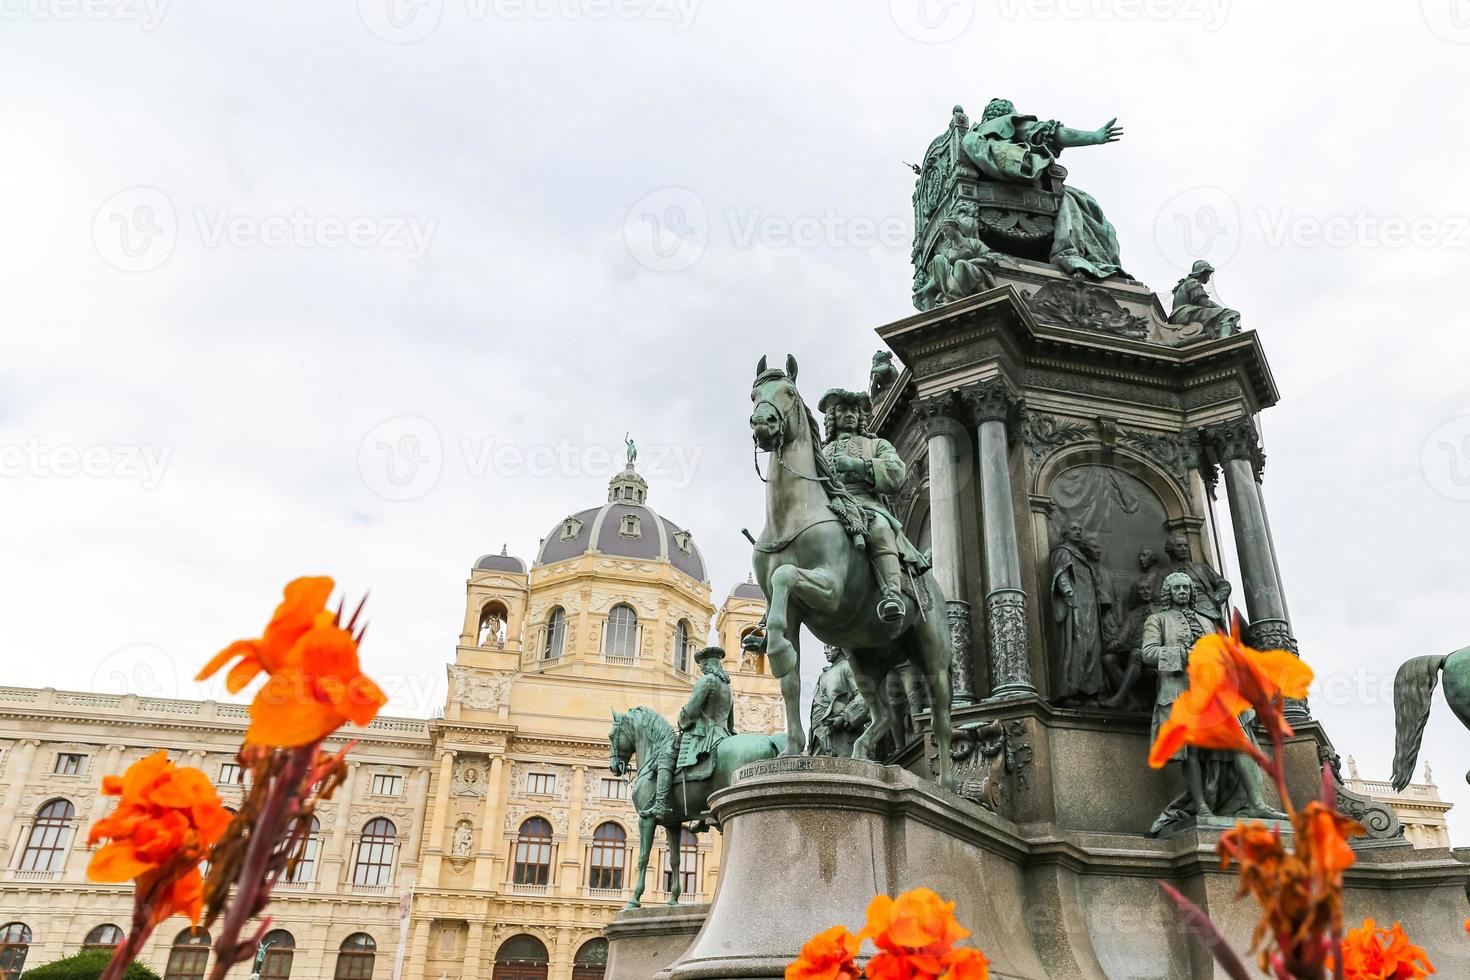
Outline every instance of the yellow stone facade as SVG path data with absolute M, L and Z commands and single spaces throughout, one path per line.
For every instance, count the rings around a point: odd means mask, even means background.
M 272 927 L 290 934 L 267 959 L 263 980 L 322 980 L 346 976 L 430 980 L 599 977 L 600 930 L 628 898 L 636 860 L 637 822 L 623 783 L 607 771 L 610 714 L 642 703 L 674 717 L 693 686 L 693 653 L 706 644 L 712 619 L 736 693 L 736 725 L 742 732 L 782 730 L 779 688 L 760 657 L 741 657 L 738 641 L 765 613 L 758 588 L 740 584 L 717 610 L 692 538 L 643 505 L 645 487 L 630 467 L 611 486 L 608 506 L 567 518 L 529 569 L 505 554 L 481 558 L 470 573 L 461 635 L 448 670 L 445 710 L 433 720 L 382 716 L 364 729 L 352 729 L 349 782 L 320 811 L 302 880 L 277 888 Z M 230 766 L 248 720 L 244 705 L 38 689 L 0 688 L 0 930 L 19 922 L 28 933 L 27 967 L 72 954 L 102 925 L 127 926 L 128 887 L 86 882 L 85 830 L 109 805 L 95 793 L 101 778 L 159 748 L 215 778 L 228 805 L 240 797 Z M 199 951 L 173 945 L 184 921 L 176 918 L 159 929 L 142 959 L 170 980 L 193 980 Z M 720 837 L 704 835 L 683 862 L 685 902 L 707 901 L 719 872 Z M 646 904 L 667 900 L 662 832 L 650 865 Z M 615 519 L 617 538 L 582 533 Z

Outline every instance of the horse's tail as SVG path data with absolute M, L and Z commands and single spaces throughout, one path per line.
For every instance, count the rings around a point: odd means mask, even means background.
M 1411 782 L 1415 765 L 1432 704 L 1432 695 L 1437 685 L 1440 671 L 1447 657 L 1441 655 L 1414 658 L 1403 663 L 1396 674 L 1394 685 L 1394 700 L 1396 719 L 1396 737 L 1392 779 L 1392 785 L 1396 791 L 1401 791 Z

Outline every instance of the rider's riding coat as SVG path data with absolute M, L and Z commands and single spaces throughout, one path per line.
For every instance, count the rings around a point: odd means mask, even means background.
M 718 674 L 705 674 L 697 681 L 689 700 L 679 715 L 679 727 L 682 732 L 676 769 L 692 768 L 706 757 L 712 757 L 719 742 L 734 733 L 733 694 L 727 674 L 723 678 Z
M 901 489 L 907 474 L 907 467 L 893 445 L 885 439 L 853 432 L 841 432 L 822 446 L 823 457 L 832 465 L 838 456 L 846 456 L 865 461 L 862 471 L 851 473 L 835 473 L 836 477 L 869 515 L 878 544 L 895 543 L 901 562 L 917 575 L 928 568 L 929 563 L 903 534 L 901 522 L 888 508 L 882 497 Z

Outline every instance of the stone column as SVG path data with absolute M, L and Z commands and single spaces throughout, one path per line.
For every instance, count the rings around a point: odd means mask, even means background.
M 1281 649 L 1299 653 L 1287 614 L 1275 555 L 1258 486 L 1264 464 L 1253 419 L 1244 417 L 1206 427 L 1202 435 L 1223 470 L 1250 626 L 1247 639 L 1257 649 Z M 1289 700 L 1285 708 L 1288 721 L 1299 722 L 1310 719 L 1307 701 Z
M 479 833 L 479 850 L 473 875 L 473 887 L 479 891 L 488 890 L 496 885 L 495 870 L 501 851 L 502 834 L 500 829 L 504 819 L 504 803 L 507 794 L 501 786 L 504 769 L 504 756 L 496 755 L 491 758 L 489 768 L 484 781 L 485 795 L 482 802 Z
M 424 837 L 429 809 L 425 806 L 417 811 L 409 836 L 409 840 L 406 847 L 404 864 L 414 867 L 421 867 L 423 859 Z M 409 800 L 427 800 L 430 777 L 429 767 L 419 766 L 414 769 L 413 777 L 414 785 L 409 791 Z
M 0 828 L 6 828 L 0 839 L 0 867 L 9 867 L 13 864 L 5 853 L 11 846 L 10 829 L 18 823 L 15 819 L 17 807 L 29 781 L 32 768 L 41 740 L 31 738 L 20 740 L 13 744 L 7 757 L 5 768 L 5 780 L 8 785 L 4 799 L 0 803 Z
M 405 957 L 404 974 L 405 980 L 426 980 L 426 965 L 430 927 L 430 920 L 426 918 L 416 918 L 411 922 L 410 929 L 409 948 Z M 480 963 L 475 963 L 471 969 L 479 969 Z M 466 966 L 471 965 L 466 959 Z
M 331 829 L 330 844 L 322 858 L 322 872 L 329 862 L 334 866 L 335 879 L 325 883 L 334 888 L 340 888 L 346 885 L 350 877 L 348 833 L 351 806 L 360 763 L 355 761 L 347 761 L 347 775 L 343 785 L 333 794 L 333 805 L 337 808 Z M 324 875 L 318 874 L 319 879 L 323 879 Z
M 1022 585 L 1019 546 L 1010 476 L 1007 429 L 1019 403 L 1003 381 L 994 379 L 961 391 L 965 403 L 971 412 L 979 434 L 979 474 L 983 547 L 986 575 L 986 610 L 992 678 L 990 701 L 1036 695 L 1030 661 L 1026 595 Z
M 435 795 L 432 807 L 425 818 L 423 871 L 421 882 L 432 887 L 440 884 L 440 869 L 443 861 L 445 824 L 449 803 L 449 794 L 453 776 L 454 750 L 445 749 L 441 753 Z
M 973 704 L 975 700 L 974 671 L 971 645 L 972 631 L 963 553 L 964 541 L 958 494 L 973 480 L 969 432 L 954 416 L 962 408 L 951 392 L 916 402 L 915 413 L 927 441 L 929 480 L 929 516 L 935 579 L 945 597 L 952 651 L 951 670 L 952 702 L 958 706 Z
M 473 915 L 469 918 L 463 962 L 467 968 L 466 975 L 476 976 L 485 964 L 483 944 L 485 922 Z
M 126 747 L 119 744 L 109 744 L 99 753 L 93 772 L 95 788 L 84 804 L 78 809 L 66 861 L 64 877 L 68 880 L 85 880 L 85 869 L 94 850 L 86 844 L 90 827 L 107 812 L 113 798 L 103 796 L 99 790 L 103 776 L 120 774 L 119 761 Z

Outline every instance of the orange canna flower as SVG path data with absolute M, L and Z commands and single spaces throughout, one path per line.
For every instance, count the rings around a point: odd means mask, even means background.
M 990 980 L 989 960 L 978 950 L 969 947 L 956 949 L 943 957 L 941 961 L 946 970 L 938 980 Z
M 814 937 L 803 946 L 797 960 L 786 967 L 785 980 L 859 980 L 861 973 L 854 959 L 862 941 L 842 926 L 836 926 Z
M 879 949 L 895 954 L 916 952 L 937 953 L 947 952 L 956 942 L 971 934 L 960 926 L 954 916 L 955 902 L 944 902 L 932 889 L 915 888 L 892 899 L 885 895 L 876 896 L 867 909 L 867 924 L 859 937 L 872 939 Z
M 1373 919 L 1367 918 L 1360 928 L 1348 931 L 1342 942 L 1343 967 L 1346 980 L 1417 980 L 1435 972 L 1423 949 L 1410 943 L 1397 921 L 1389 929 L 1379 929 Z
M 357 642 L 349 631 L 338 626 L 332 612 L 318 612 L 311 628 L 300 636 L 286 664 L 275 670 L 251 703 L 252 722 L 246 734 L 246 744 L 294 747 L 320 740 L 348 721 L 365 726 L 388 700 L 380 688 L 360 671 Z
M 191 767 L 175 767 L 162 750 L 131 765 L 123 776 L 106 776 L 101 793 L 122 798 L 115 809 L 90 829 L 88 843 L 110 838 L 93 856 L 86 873 L 91 880 L 102 882 L 136 881 L 138 895 L 149 895 L 152 920 L 155 924 L 178 912 L 197 924 L 201 908 L 202 882 L 198 865 L 232 820 L 205 774 Z
M 1258 651 L 1244 644 L 1240 636 L 1240 623 L 1237 616 L 1228 635 L 1222 632 L 1200 638 L 1191 651 L 1189 663 L 1190 686 L 1217 690 L 1225 704 L 1233 706 L 1236 716 L 1248 708 L 1253 708 L 1275 739 L 1294 734 L 1284 717 L 1284 698 L 1306 698 L 1313 675 L 1312 669 L 1298 657 L 1287 651 Z
M 1356 862 L 1356 856 L 1347 842 L 1347 838 L 1364 832 L 1364 828 L 1355 821 L 1313 799 L 1305 806 L 1295 821 L 1297 832 L 1306 839 L 1297 847 L 1299 852 L 1304 851 L 1311 871 L 1319 888 L 1340 887 L 1342 873 Z
M 273 674 L 291 662 L 299 639 L 312 628 L 317 616 L 324 611 L 334 585 L 330 577 L 303 577 L 290 582 L 284 590 L 284 599 L 276 609 L 261 638 L 234 642 L 212 658 L 198 674 L 196 680 L 206 680 L 231 659 L 240 658 L 227 674 L 227 690 L 234 694 L 244 687 L 261 671 Z

